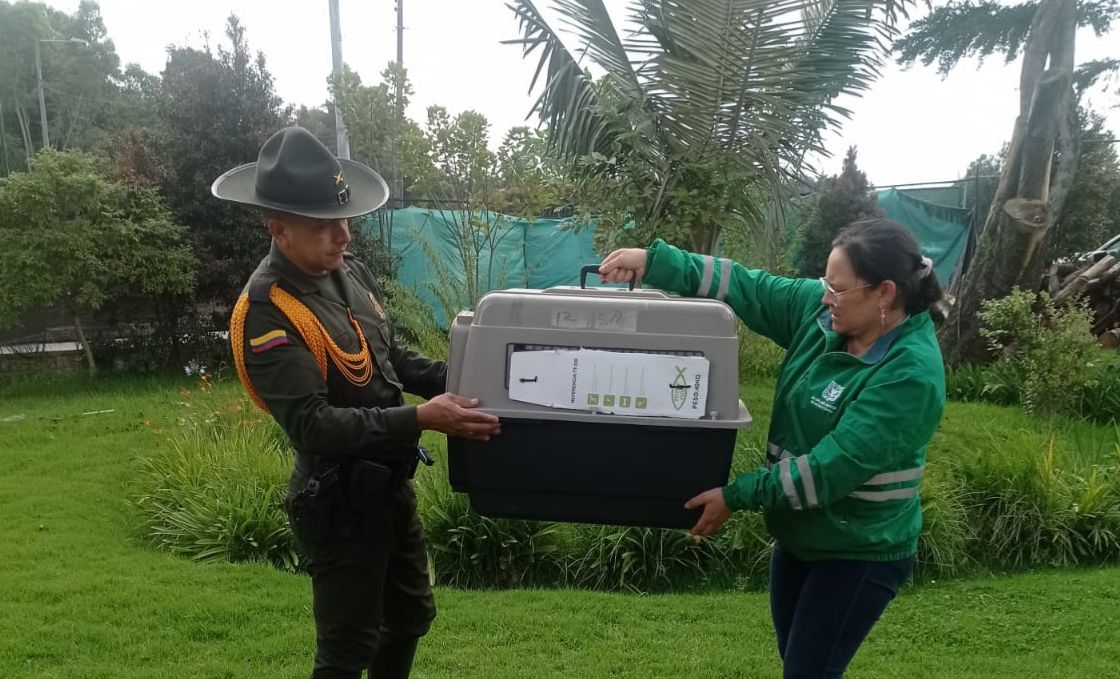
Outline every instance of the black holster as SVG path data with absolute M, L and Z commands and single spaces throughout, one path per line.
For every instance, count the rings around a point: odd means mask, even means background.
M 326 467 L 320 472 L 311 475 L 304 487 L 289 500 L 287 508 L 293 531 L 299 541 L 316 542 L 328 536 L 332 524 L 344 507 L 345 500 L 342 481 L 344 471 L 340 465 L 334 464 Z
M 358 539 L 384 526 L 384 493 L 399 490 L 413 475 L 417 465 L 417 458 L 386 460 L 358 459 L 318 459 L 313 468 L 322 468 L 321 472 L 312 474 L 305 485 L 288 502 L 288 512 L 294 534 L 301 543 L 311 545 L 334 539 Z

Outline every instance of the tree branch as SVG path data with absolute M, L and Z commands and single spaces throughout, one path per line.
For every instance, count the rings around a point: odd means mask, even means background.
M 1040 4 L 1039 0 L 1029 0 L 1018 5 L 1008 6 L 989 0 L 974 3 L 955 1 L 935 9 L 929 15 L 912 23 L 908 34 L 894 43 L 893 50 L 897 55 L 897 63 L 909 68 L 919 61 L 925 67 L 937 62 L 937 72 L 945 77 L 963 58 L 978 57 L 981 61 L 992 54 L 1002 55 L 1008 63 L 1015 60 L 1025 45 Z M 1091 27 L 1099 36 L 1109 31 L 1113 21 L 1120 19 L 1120 5 L 1113 0 L 1093 0 L 1077 3 L 1075 20 L 1077 27 Z
M 1059 18 L 1061 0 L 1043 0 L 1032 22 L 1029 36 L 1024 51 L 1020 77 L 1020 114 L 1025 116 L 1029 114 L 1037 85 L 1046 67 L 1047 58 L 1051 51 L 1053 34 Z
M 1081 137 L 1075 108 L 1071 105 L 1058 121 L 1057 142 L 1057 171 L 1051 185 L 1050 200 L 1056 221 L 1061 221 L 1066 200 L 1071 192 L 1080 162 Z
M 1061 108 L 1070 85 L 1067 75 L 1055 69 L 1049 69 L 1039 79 L 1034 89 L 1026 126 L 1026 134 L 1022 148 L 1021 172 L 1016 195 L 1022 198 L 1047 201 L 1049 192 L 1050 174 L 1058 119 L 1067 117 Z
M 1089 61 L 1082 64 L 1075 70 L 1074 79 L 1075 88 L 1080 93 L 1092 87 L 1101 76 L 1113 76 L 1120 71 L 1120 59 L 1102 59 Z

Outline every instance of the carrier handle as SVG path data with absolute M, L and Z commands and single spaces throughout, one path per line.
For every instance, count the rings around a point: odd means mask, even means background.
M 594 274 L 598 275 L 600 264 L 591 264 L 589 265 L 585 265 L 581 268 L 580 275 L 580 289 L 586 289 L 586 282 L 588 274 Z M 632 291 L 635 289 L 635 282 L 633 279 L 629 281 L 629 290 Z

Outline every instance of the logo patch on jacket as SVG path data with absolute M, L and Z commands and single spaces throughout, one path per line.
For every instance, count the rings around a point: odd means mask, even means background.
M 249 340 L 250 349 L 252 353 L 261 353 L 278 346 L 290 343 L 290 339 L 284 330 L 277 329 L 264 334 L 258 337 Z
M 373 294 L 374 293 L 369 293 L 369 299 L 373 307 L 375 312 L 379 318 L 383 319 L 387 318 L 384 309 Z
M 844 392 L 844 387 L 835 381 L 831 381 L 829 385 L 823 390 L 820 396 L 815 396 L 811 398 L 811 403 L 818 408 L 832 414 L 837 409 L 836 402 Z

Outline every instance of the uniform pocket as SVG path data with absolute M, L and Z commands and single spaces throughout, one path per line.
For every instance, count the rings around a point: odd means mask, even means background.
M 350 481 L 350 489 L 352 501 L 355 506 L 363 506 L 371 496 L 382 492 L 390 488 L 394 481 L 400 477 L 389 465 L 371 460 L 359 460 L 355 462 Z

